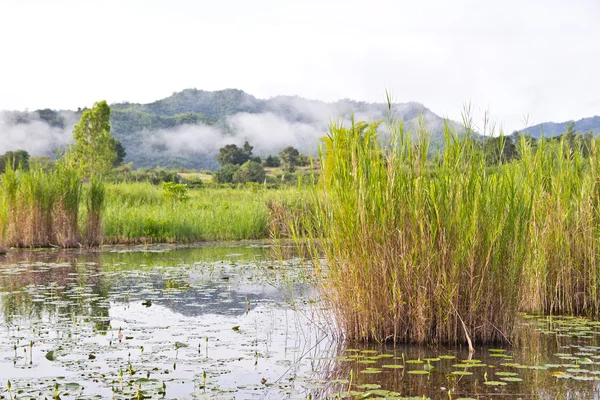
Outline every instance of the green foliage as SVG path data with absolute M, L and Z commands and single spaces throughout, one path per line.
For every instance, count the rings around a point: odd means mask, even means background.
M 15 151 L 9 151 L 0 156 L 0 173 L 3 173 L 8 165 L 13 169 L 21 168 L 23 170 L 27 171 L 30 167 L 30 156 L 28 152 L 23 150 L 19 150 Z
M 116 140 L 110 135 L 110 108 L 105 100 L 94 104 L 93 108 L 83 112 L 79 121 L 74 127 L 73 136 L 75 142 L 70 148 L 68 154 L 68 159 L 80 172 L 83 177 L 89 178 L 95 174 L 106 175 L 110 172 L 114 165 L 117 158 L 116 147 Z
M 204 186 L 204 181 L 201 179 L 197 177 L 186 177 L 182 179 L 182 183 L 183 182 L 188 185 L 189 188 L 200 188 Z M 211 174 L 212 176 L 212 171 Z
M 134 111 L 162 116 L 174 116 L 178 114 L 194 113 L 203 115 L 206 119 L 215 120 L 221 119 L 225 116 L 232 115 L 238 112 L 255 112 L 259 110 L 256 107 L 248 106 L 253 98 L 240 90 L 230 89 L 212 92 L 194 89 L 186 89 L 180 92 L 173 93 L 173 95 L 164 99 L 147 104 L 122 103 L 118 106 L 120 110 Z
M 162 187 L 163 185 L 163 193 L 164 199 L 172 203 L 181 202 L 188 200 L 187 185 L 185 184 L 169 182 L 163 182 Z
M 305 154 L 300 153 L 297 158 L 296 161 L 297 165 L 300 166 L 309 166 L 310 164 L 310 157 Z
M 231 180 L 235 183 L 243 183 L 250 182 L 263 183 L 265 179 L 265 171 L 262 165 L 254 161 L 246 161 L 234 174 Z
M 126 150 L 120 141 L 115 141 L 115 147 L 116 157 L 114 162 L 114 166 L 117 167 L 123 164 L 125 158 L 127 154 Z
M 105 205 L 106 193 L 106 187 L 102 180 L 98 177 L 94 176 L 91 181 L 86 195 L 87 214 L 85 234 L 85 244 L 88 246 L 97 246 L 101 244 L 103 236 L 102 223 L 102 212 Z
M 265 158 L 263 163 L 265 167 L 275 168 L 280 166 L 281 165 L 281 161 L 279 157 L 271 155 L 270 155 Z
M 327 273 L 322 278 L 322 295 L 336 315 L 337 323 L 346 338 L 358 340 L 450 343 L 504 341 L 510 338 L 519 311 L 600 315 L 600 272 L 597 261 L 600 257 L 598 207 L 600 203 L 600 163 L 599 142 L 588 137 L 587 147 L 578 144 L 572 129 L 560 138 L 536 141 L 525 136 L 493 138 L 487 142 L 460 136 L 446 125 L 446 144 L 439 158 L 428 160 L 429 135 L 426 129 L 410 133 L 392 119 L 388 128 L 393 134 L 388 143 L 377 140 L 377 125 L 356 123 L 349 127 L 333 125 L 325 142 L 320 190 L 315 193 L 317 212 L 309 219 L 316 250 L 322 245 L 327 256 Z M 315 262 L 319 265 L 320 252 L 315 251 Z
M 56 166 L 56 161 L 52 160 L 52 158 L 48 156 L 36 156 L 30 158 L 30 165 L 31 169 L 41 169 L 45 171 L 45 172 L 49 172 L 53 170 Z
M 496 165 L 512 161 L 518 158 L 517 148 L 513 141 L 510 137 L 502 136 L 497 137 L 484 138 L 482 144 L 482 149 L 485 154 L 486 163 L 489 165 Z
M 217 160 L 221 166 L 225 166 L 226 164 L 241 165 L 248 161 L 252 156 L 252 151 L 253 147 L 246 141 L 241 149 L 236 144 L 229 144 L 220 149 L 219 150 L 219 155 L 217 156 Z
M 279 153 L 279 157 L 289 171 L 293 172 L 295 168 L 298 164 L 298 158 L 300 154 L 298 150 L 291 146 L 288 146 Z
M 35 110 L 39 118 L 47 123 L 52 127 L 63 128 L 65 127 L 65 122 L 58 112 L 50 109 L 43 109 L 39 110 Z
M 239 167 L 238 165 L 230 164 L 226 164 L 216 171 L 213 176 L 213 180 L 217 183 L 223 184 L 224 183 L 232 183 L 234 175 L 237 171 Z
M 113 170 L 113 180 L 116 182 L 149 182 L 155 185 L 161 184 L 163 182 L 181 183 L 181 178 L 177 171 L 169 170 L 163 167 L 134 169 L 132 163 L 128 164 L 122 165 Z

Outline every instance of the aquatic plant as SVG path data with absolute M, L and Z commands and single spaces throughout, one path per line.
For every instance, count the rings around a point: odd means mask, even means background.
M 80 179 L 75 170 L 63 163 L 59 162 L 56 169 L 50 173 L 40 169 L 33 169 L 25 171 L 8 166 L 0 181 L 0 245 L 19 247 L 46 247 L 50 246 L 71 247 L 77 246 L 80 240 L 79 235 L 78 219 L 82 186 Z
M 429 133 L 422 122 L 413 133 L 408 131 L 391 115 L 386 125 L 390 140 L 379 138 L 380 123 L 352 122 L 349 128 L 332 122 L 321 156 L 323 174 L 315 198 L 318 205 L 311 224 L 322 229 L 321 237 L 313 236 L 313 245 L 321 244 L 327 257 L 326 269 L 315 255 L 316 272 L 324 271 L 321 292 L 334 314 L 341 334 L 352 340 L 374 341 L 460 343 L 510 341 L 518 310 L 549 312 L 598 314 L 600 300 L 597 289 L 600 272 L 598 266 L 600 158 L 594 143 L 586 152 L 568 145 L 565 140 L 543 140 L 536 146 L 522 137 L 519 144 L 519 160 L 490 166 L 488 153 L 471 135 L 471 119 L 467 112 L 464 117 L 464 133 L 461 137 L 450 125 L 444 125 L 445 148 L 437 157 L 429 158 Z
M 102 222 L 101 218 L 103 209 L 105 205 L 106 190 L 103 182 L 98 177 L 92 177 L 87 193 L 87 216 L 85 234 L 85 244 L 88 246 L 97 246 L 101 244 L 103 236 Z

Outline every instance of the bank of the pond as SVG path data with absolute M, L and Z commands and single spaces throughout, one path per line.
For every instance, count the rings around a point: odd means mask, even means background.
M 146 183 L 102 184 L 102 196 L 92 196 L 98 191 L 93 184 L 81 183 L 75 174 L 69 175 L 60 171 L 49 173 L 41 171 L 9 171 L 0 182 L 0 250 L 9 247 L 77 247 L 101 244 L 164 243 L 189 243 L 203 241 L 243 240 L 286 237 L 290 237 L 290 223 L 308 207 L 307 189 L 297 188 L 272 189 L 259 185 L 237 188 L 200 188 L 187 190 L 184 201 L 166 197 L 163 186 Z M 63 175 L 68 177 L 70 186 L 64 183 Z

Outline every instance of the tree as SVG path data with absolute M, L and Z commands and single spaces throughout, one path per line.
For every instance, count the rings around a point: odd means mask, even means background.
M 266 157 L 264 161 L 264 166 L 267 167 L 279 167 L 281 164 L 281 160 L 276 156 L 275 156 L 270 155 Z
M 215 182 L 220 183 L 232 183 L 234 174 L 238 171 L 239 165 L 229 164 L 225 164 L 219 169 L 214 173 L 213 178 Z
M 115 160 L 114 166 L 116 167 L 122 165 L 124 162 L 124 158 L 126 157 L 127 153 L 124 147 L 120 141 L 116 141 L 115 148 L 116 154 L 117 156 Z
M 113 167 L 118 156 L 116 150 L 116 140 L 110 135 L 110 108 L 105 100 L 94 104 L 93 108 L 83 111 L 79 121 L 74 127 L 73 136 L 75 143 L 71 145 L 68 154 L 68 158 L 69 162 L 73 163 L 81 173 L 83 177 L 88 178 L 96 174 L 103 175 L 109 173 Z
M 485 153 L 485 157 L 487 165 L 498 165 L 504 163 L 506 163 L 518 158 L 518 151 L 511 137 L 501 136 L 497 137 L 488 137 L 483 144 L 483 149 Z
M 293 171 L 298 162 L 299 152 L 298 150 L 291 146 L 288 146 L 279 153 L 280 158 L 287 167 L 288 171 Z
M 252 155 L 253 146 L 250 146 L 249 142 L 247 141 L 246 140 L 243 146 L 243 150 L 245 154 L 246 153 L 250 158 Z
M 6 166 L 10 165 L 12 169 L 21 168 L 26 171 L 29 170 L 30 162 L 30 156 L 28 152 L 24 150 L 19 150 L 15 151 L 7 151 L 4 155 L 0 156 L 0 173 L 5 172 Z
M 307 155 L 300 153 L 297 158 L 297 165 L 302 166 L 306 166 L 310 165 L 310 159 Z
M 243 164 L 250 159 L 250 155 L 243 149 L 234 144 L 229 144 L 219 149 L 219 154 L 217 157 L 217 162 L 223 167 L 228 164 L 239 165 Z
M 250 160 L 245 163 L 234 173 L 233 178 L 233 183 L 238 183 L 255 182 L 260 183 L 264 182 L 266 176 L 265 171 L 262 165 Z

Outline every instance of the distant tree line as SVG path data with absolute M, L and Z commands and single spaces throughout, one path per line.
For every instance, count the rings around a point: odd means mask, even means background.
M 184 181 L 175 169 L 160 167 L 134 169 L 133 163 L 123 164 L 126 153 L 124 146 L 110 135 L 110 128 L 108 124 L 109 111 L 105 102 L 96 105 L 94 109 L 81 111 L 81 119 L 79 124 L 75 126 L 74 135 L 75 142 L 71 147 L 68 153 L 74 163 L 81 167 L 83 176 L 88 176 L 94 172 L 112 176 L 113 181 L 147 181 L 157 184 L 164 182 L 180 183 Z M 220 184 L 227 183 L 239 184 L 249 182 L 262 183 L 266 181 L 268 168 L 277 168 L 282 182 L 293 178 L 297 167 L 306 166 L 310 163 L 309 157 L 292 146 L 287 146 L 276 155 L 270 154 L 263 158 L 253 154 L 254 147 L 246 140 L 243 145 L 228 144 L 221 148 L 216 159 L 221 167 L 213 173 L 213 181 Z M 510 162 L 520 158 L 520 147 L 523 140 L 536 149 L 540 140 L 519 131 L 507 136 L 473 138 L 474 146 L 483 151 L 486 163 L 491 166 Z M 20 168 L 26 171 L 33 167 L 48 170 L 54 169 L 55 161 L 47 156 L 31 157 L 26 150 L 15 150 L 0 155 L 0 173 L 3 173 L 9 164 L 13 169 Z M 562 135 L 543 139 L 554 141 L 562 140 L 569 149 L 580 149 L 584 157 L 591 151 L 595 137 L 592 131 L 584 133 L 575 131 L 575 124 L 571 121 Z M 51 119 L 56 116 L 47 110 L 39 110 L 46 119 Z M 201 186 L 203 181 L 198 181 L 196 186 Z
M 487 165 L 496 165 L 513 161 L 519 159 L 521 154 L 520 147 L 523 140 L 535 149 L 538 145 L 539 139 L 529 135 L 515 131 L 512 135 L 507 136 L 489 137 L 483 138 L 476 143 L 484 151 Z M 575 132 L 575 122 L 570 122 L 567 126 L 566 130 L 563 134 L 549 138 L 544 138 L 544 140 L 557 141 L 562 141 L 568 149 L 574 150 L 575 149 L 581 150 L 581 154 L 585 157 L 589 156 L 592 146 L 592 142 L 596 140 L 592 131 L 585 133 Z
M 309 157 L 301 153 L 292 146 L 288 146 L 281 151 L 278 156 L 273 155 L 269 155 L 264 159 L 258 156 L 252 155 L 253 147 L 246 140 L 244 144 L 241 148 L 234 144 L 229 144 L 219 149 L 219 154 L 216 159 L 221 166 L 214 174 L 214 180 L 218 183 L 241 183 L 252 182 L 261 183 L 265 181 L 266 175 L 265 168 L 277 168 L 283 166 L 285 170 L 290 173 L 294 172 L 297 166 L 309 165 Z
M 29 170 L 30 166 L 30 156 L 28 152 L 24 150 L 18 150 L 14 151 L 9 151 L 0 156 L 0 173 L 4 173 L 8 164 L 14 169 L 21 168 L 24 170 Z

